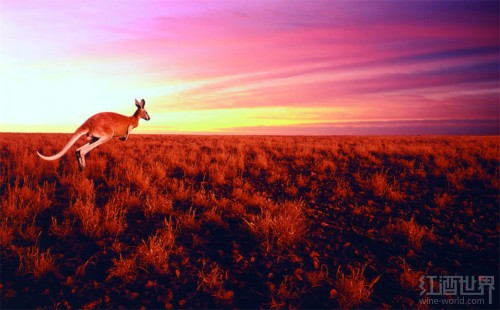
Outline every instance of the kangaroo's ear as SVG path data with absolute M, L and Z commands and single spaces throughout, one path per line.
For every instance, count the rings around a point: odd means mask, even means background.
M 143 99 L 142 98 L 141 103 L 142 108 L 146 107 L 145 106 L 145 100 Z
M 141 106 L 141 105 L 137 99 L 135 99 L 135 104 L 139 109 Z

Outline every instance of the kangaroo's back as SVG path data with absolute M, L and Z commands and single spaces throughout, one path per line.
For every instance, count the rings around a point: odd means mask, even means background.
M 120 114 L 112 112 L 103 112 L 95 115 L 91 117 L 84 122 L 81 127 L 89 129 L 89 135 L 94 136 L 101 136 L 105 134 L 110 134 L 113 136 L 122 136 L 126 134 L 129 126 L 135 124 L 135 127 L 137 127 L 138 122 L 137 118 L 135 121 L 130 117 Z

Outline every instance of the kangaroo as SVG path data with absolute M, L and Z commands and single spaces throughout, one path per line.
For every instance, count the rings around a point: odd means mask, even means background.
M 150 117 L 145 109 L 145 101 L 143 98 L 140 103 L 136 98 L 135 103 L 137 109 L 131 117 L 111 112 L 104 112 L 96 114 L 88 119 L 77 129 L 63 149 L 58 153 L 52 156 L 44 156 L 37 152 L 42 159 L 50 161 L 58 159 L 64 155 L 81 136 L 86 135 L 89 142 L 76 150 L 76 156 L 81 172 L 85 167 L 85 155 L 93 149 L 98 146 L 109 141 L 114 137 L 120 137 L 121 141 L 126 141 L 132 129 L 138 126 L 140 118 L 150 121 Z

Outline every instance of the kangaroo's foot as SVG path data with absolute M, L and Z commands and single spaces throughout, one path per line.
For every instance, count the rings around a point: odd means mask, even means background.
M 83 171 L 85 167 L 85 160 L 84 156 L 81 155 L 80 151 L 77 150 L 76 152 L 76 156 L 78 163 L 80 171 Z

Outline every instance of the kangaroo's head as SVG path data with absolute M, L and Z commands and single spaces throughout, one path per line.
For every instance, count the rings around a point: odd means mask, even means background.
M 137 107 L 139 112 L 139 116 L 143 119 L 147 120 L 148 122 L 150 119 L 150 118 L 147 111 L 145 109 L 145 100 L 143 99 L 139 102 L 136 98 L 135 100 L 135 104 Z

